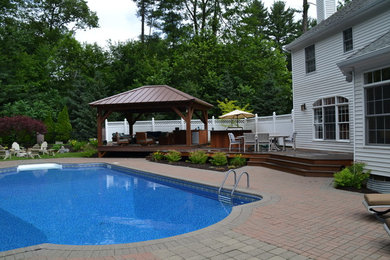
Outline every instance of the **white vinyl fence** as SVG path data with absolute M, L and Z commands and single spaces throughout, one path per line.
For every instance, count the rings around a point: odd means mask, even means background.
M 291 135 L 294 130 L 293 123 L 293 109 L 291 114 L 278 115 L 274 112 L 272 116 L 257 117 L 257 113 L 254 118 L 242 119 L 238 120 L 239 127 L 241 127 L 245 130 L 251 130 L 256 133 L 275 133 L 283 135 Z M 152 117 L 152 120 L 144 121 L 137 121 L 134 125 L 133 133 L 153 131 L 171 132 L 177 128 L 184 131 L 186 128 L 186 124 L 184 120 L 155 120 Z M 120 133 L 129 134 L 129 125 L 126 119 L 123 121 L 115 121 L 111 122 L 105 121 L 105 135 L 104 140 L 108 141 L 112 141 L 112 134 L 117 132 Z M 225 130 L 230 126 L 237 126 L 237 120 L 223 119 L 215 119 L 214 116 L 208 120 L 208 131 L 217 130 Z M 193 130 L 198 129 L 204 129 L 204 125 L 202 121 L 198 119 L 193 119 L 191 122 L 191 127 Z M 208 136 L 210 137 L 210 132 Z

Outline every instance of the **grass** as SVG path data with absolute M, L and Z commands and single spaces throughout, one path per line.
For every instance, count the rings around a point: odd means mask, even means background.
M 91 153 L 89 152 L 69 152 L 67 153 L 55 153 L 55 155 L 54 156 L 50 155 L 40 155 L 41 158 L 40 159 L 44 159 L 61 158 L 75 158 L 86 157 L 90 157 Z M 4 160 L 6 161 L 17 160 L 30 160 L 39 159 L 38 157 L 33 158 L 25 157 L 19 157 L 13 156 L 9 159 Z

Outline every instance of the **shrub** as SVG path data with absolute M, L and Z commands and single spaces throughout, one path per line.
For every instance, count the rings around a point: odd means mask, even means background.
M 152 155 L 152 160 L 155 161 L 160 161 L 165 159 L 165 156 L 162 152 L 158 151 L 156 153 L 155 151 Z
M 31 146 L 36 143 L 36 133 L 46 134 L 46 127 L 41 121 L 33 119 L 29 117 L 25 116 L 16 116 L 14 117 L 6 117 L 0 118 L 0 136 L 4 145 L 11 146 L 12 143 L 16 141 L 23 146 Z
M 56 150 L 56 151 L 60 149 L 62 145 L 63 147 L 63 144 L 53 144 L 51 148 L 52 149 Z
M 369 170 L 364 171 L 365 164 L 363 163 L 355 163 L 334 174 L 334 183 L 335 187 L 353 187 L 359 189 L 360 189 L 369 177 L 371 171 Z
M 83 148 L 87 143 L 82 141 L 81 142 L 76 140 L 70 140 L 69 143 L 71 146 L 73 151 L 78 152 L 76 151 L 81 151 Z
M 181 153 L 178 151 L 174 150 L 170 150 L 169 152 L 165 154 L 166 159 L 170 162 L 175 162 L 181 160 L 182 156 L 181 158 Z
M 241 167 L 246 165 L 246 159 L 242 157 L 242 154 L 237 154 L 239 155 L 235 155 L 230 161 L 230 165 L 234 166 L 235 167 Z
M 86 157 L 92 157 L 96 155 L 97 154 L 97 150 L 94 146 L 90 144 L 87 144 L 83 146 L 83 155 L 81 156 Z
M 97 138 L 89 138 L 89 144 L 90 144 L 95 147 L 99 146 L 98 145 L 98 141 Z
M 56 138 L 58 141 L 62 141 L 65 143 L 69 140 L 72 132 L 72 127 L 70 121 L 67 107 L 65 106 L 62 111 L 58 114 L 58 118 L 56 126 Z
M 55 129 L 55 124 L 52 118 L 52 114 L 50 113 L 49 112 L 44 122 L 45 125 L 47 129 L 47 133 L 45 135 L 45 140 L 50 143 L 54 143 L 55 141 L 55 134 L 56 136 Z
M 216 154 L 215 152 L 210 160 L 210 162 L 214 165 L 218 166 L 222 166 L 227 164 L 227 158 L 226 153 L 222 152 L 216 152 Z
M 193 164 L 205 164 L 208 158 L 208 156 L 205 151 L 201 150 L 196 151 L 190 152 L 189 159 Z

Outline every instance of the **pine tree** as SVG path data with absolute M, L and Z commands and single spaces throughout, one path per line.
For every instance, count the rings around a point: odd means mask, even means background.
M 52 117 L 52 113 L 48 113 L 48 115 L 44 121 L 45 127 L 46 125 L 47 132 L 45 135 L 45 140 L 50 143 L 54 143 L 55 141 L 56 131 L 55 133 L 56 127 L 56 126 L 54 122 Z
M 56 127 L 56 138 L 58 141 L 62 141 L 65 143 L 70 139 L 72 131 L 72 128 L 69 117 L 67 106 L 64 106 L 63 110 L 59 113 L 57 122 Z

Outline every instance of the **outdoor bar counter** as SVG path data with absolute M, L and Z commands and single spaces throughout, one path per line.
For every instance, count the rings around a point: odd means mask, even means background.
M 210 136 L 211 146 L 213 148 L 229 148 L 229 140 L 228 133 L 232 132 L 235 136 L 235 137 L 244 135 L 242 134 L 245 133 L 249 133 L 252 131 L 250 130 L 239 130 L 234 129 L 230 130 L 214 130 L 210 132 Z

